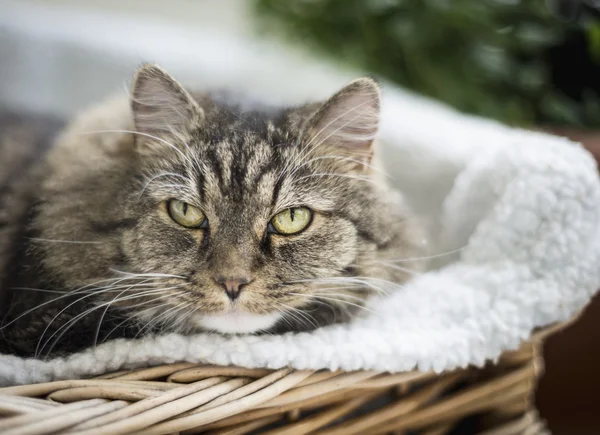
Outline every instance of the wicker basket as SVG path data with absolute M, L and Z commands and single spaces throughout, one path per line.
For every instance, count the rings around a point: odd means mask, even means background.
M 480 369 L 471 368 L 440 374 L 417 372 L 390 374 L 371 372 L 344 372 L 250 369 L 181 363 L 114 373 L 87 380 L 69 380 L 4 388 L 0 390 L 0 433 L 19 435 L 69 433 L 96 435 L 133 433 L 154 434 L 187 433 L 232 434 L 260 433 L 275 434 L 324 434 L 335 435 L 404 433 L 445 434 L 458 427 L 458 433 L 513 434 L 546 434 L 543 423 L 539 420 L 532 401 L 537 381 L 542 369 L 541 345 L 545 337 L 564 326 L 560 324 L 536 332 L 530 341 L 523 343 L 519 350 L 505 353 L 496 364 Z

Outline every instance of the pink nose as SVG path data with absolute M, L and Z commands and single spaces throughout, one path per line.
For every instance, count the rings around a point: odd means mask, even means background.
M 233 301 L 238 298 L 241 292 L 243 286 L 249 283 L 249 279 L 245 277 L 238 278 L 224 277 L 218 277 L 214 280 L 218 283 L 223 287 L 228 297 Z

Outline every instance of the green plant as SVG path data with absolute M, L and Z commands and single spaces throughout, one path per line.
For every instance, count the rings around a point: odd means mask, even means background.
M 288 36 L 349 65 L 358 67 L 392 80 L 407 88 L 448 103 L 463 111 L 481 115 L 520 125 L 542 124 L 600 126 L 600 75 L 595 79 L 600 57 L 600 26 L 592 14 L 592 8 L 583 6 L 575 10 L 577 18 L 560 16 L 545 0 L 292 0 L 256 0 L 256 10 L 264 30 L 278 29 Z M 579 57 L 571 59 L 577 52 Z

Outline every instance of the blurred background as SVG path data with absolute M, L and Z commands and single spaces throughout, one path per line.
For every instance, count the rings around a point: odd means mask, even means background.
M 127 88 L 133 69 L 145 60 L 160 63 L 187 84 L 200 89 L 226 88 L 273 103 L 297 102 L 324 97 L 361 70 L 409 90 L 443 102 L 463 112 L 491 118 L 519 127 L 546 130 L 575 138 L 600 156 L 600 0 L 591 0 L 191 0 L 85 0 L 0 0 L 0 107 L 42 113 L 64 118 L 110 93 Z M 600 434 L 600 302 L 596 301 L 575 325 L 549 340 L 546 346 L 547 368 L 536 399 L 554 434 Z

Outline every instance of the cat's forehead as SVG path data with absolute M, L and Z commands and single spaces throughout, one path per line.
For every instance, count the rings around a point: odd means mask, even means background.
M 213 102 L 209 104 L 205 101 L 203 106 L 204 120 L 200 129 L 213 141 L 218 141 L 225 138 L 236 139 L 251 137 L 253 140 L 262 139 L 266 141 L 285 138 L 291 135 L 295 137 L 298 133 L 304 118 L 300 114 L 307 111 L 304 107 L 292 108 L 282 108 L 267 106 L 227 105 Z
M 189 173 L 194 174 L 199 193 L 204 203 L 209 202 L 220 209 L 228 205 L 233 206 L 245 204 L 250 200 L 264 203 L 274 201 L 273 197 L 278 179 L 285 170 L 294 152 L 294 135 L 281 123 L 270 117 L 255 113 L 208 113 L 204 128 L 198 132 L 191 145 L 194 158 L 185 161 Z
M 205 159 L 211 164 L 213 168 L 225 173 L 223 178 L 229 178 L 235 171 L 244 172 L 248 179 L 257 176 L 254 172 L 265 166 L 272 167 L 282 163 L 294 153 L 294 149 L 298 138 L 298 131 L 288 120 L 285 114 L 281 115 L 275 115 L 257 111 L 247 112 L 219 108 L 208 112 L 204 123 L 199 129 L 195 138 L 197 151 L 200 159 Z
M 220 106 L 212 105 L 206 109 L 205 119 L 194 138 L 196 151 L 199 159 L 207 162 L 212 170 L 217 173 L 225 184 L 234 176 L 243 177 L 249 182 L 265 175 L 266 172 L 274 170 L 279 166 L 285 165 L 295 152 L 299 136 L 299 123 L 290 116 L 290 110 L 243 110 L 238 107 Z
M 189 176 L 185 192 L 178 192 L 182 198 L 212 210 L 214 214 L 229 213 L 235 209 L 246 214 L 262 210 L 275 210 L 284 207 L 314 202 L 314 189 L 307 188 L 308 179 L 296 184 L 289 175 L 293 173 L 299 179 L 307 166 L 300 164 L 302 151 L 299 141 L 305 116 L 300 116 L 301 109 L 263 110 L 242 110 L 238 107 L 226 107 L 204 103 L 205 119 L 201 126 L 186 144 L 188 148 L 181 154 L 172 149 L 168 151 L 177 162 L 177 168 L 174 172 L 184 172 Z M 193 158 L 185 157 L 190 152 Z
M 269 181 L 269 174 L 283 169 L 281 149 L 275 149 L 267 138 L 251 133 L 233 134 L 221 137 L 219 141 L 204 144 L 198 150 L 198 157 L 193 163 L 197 165 L 205 184 L 210 184 L 211 190 L 220 192 L 226 197 L 236 197 L 240 194 L 258 191 L 265 181 Z

